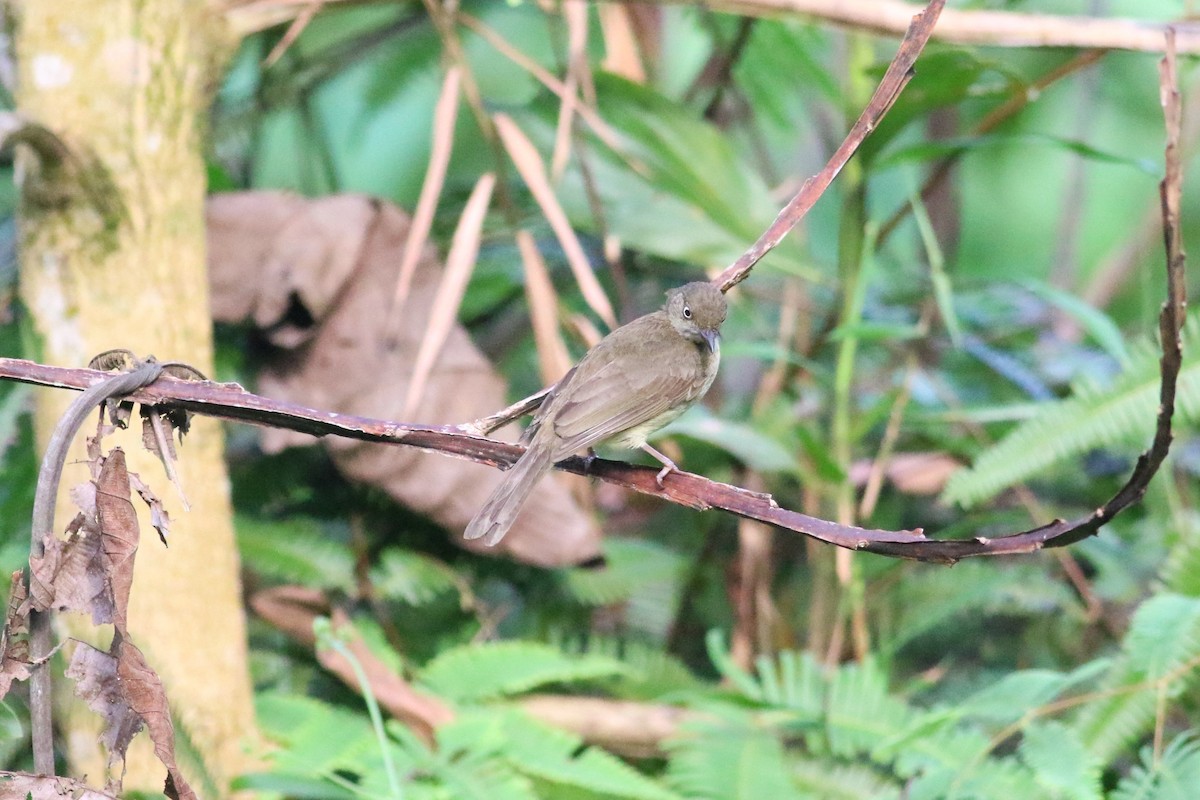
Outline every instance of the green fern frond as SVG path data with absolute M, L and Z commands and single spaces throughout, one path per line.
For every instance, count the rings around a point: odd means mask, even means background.
M 1009 673 L 953 706 L 955 716 L 962 719 L 970 719 L 995 726 L 1012 724 L 1040 706 L 1046 705 L 1071 690 L 1092 682 L 1111 667 L 1111 659 L 1098 659 L 1086 663 L 1068 673 L 1039 669 L 1023 670 Z
M 957 769 L 933 768 L 915 777 L 906 786 L 905 800 L 946 800 L 951 797 L 960 800 L 1012 800 L 1016 798 L 1046 798 L 1047 794 L 1037 784 L 1030 770 L 1015 760 L 1008 758 L 989 758 L 981 761 L 965 773 Z
M 610 538 L 605 543 L 606 566 L 601 569 L 576 568 L 563 570 L 559 573 L 562 586 L 568 595 L 578 602 L 590 606 L 607 605 L 619 602 L 630 602 L 629 616 L 631 625 L 654 632 L 663 627 L 662 619 L 672 619 L 677 602 L 678 588 L 686 563 L 682 556 L 664 545 L 645 539 Z M 645 613 L 648 607 L 654 609 L 652 614 Z
M 1200 597 L 1200 526 L 1190 519 L 1179 532 L 1179 538 L 1172 546 L 1161 570 L 1161 579 L 1166 589 L 1190 597 Z
M 1032 770 L 1037 781 L 1052 796 L 1066 800 L 1098 800 L 1102 799 L 1101 774 L 1102 764 L 1087 751 L 1074 730 L 1057 721 L 1047 721 L 1028 725 L 1024 730 L 1020 750 L 1021 760 Z
M 1192 730 L 1179 735 L 1166 746 L 1160 758 L 1156 758 L 1152 747 L 1146 747 L 1141 750 L 1140 763 L 1118 785 L 1110 800 L 1194 800 L 1200 780 L 1200 731 Z
M 747 715 L 687 725 L 679 736 L 665 744 L 671 756 L 667 772 L 667 783 L 686 797 L 707 800 L 788 800 L 805 796 L 792 780 L 783 745 L 775 732 L 754 726 Z
M 271 579 L 319 588 L 349 590 L 354 586 L 353 557 L 346 546 L 333 540 L 321 530 L 320 524 L 310 518 L 294 517 L 286 521 L 275 521 L 239 515 L 234 519 L 238 546 L 244 566 L 258 574 Z
M 454 721 L 438 729 L 438 745 L 450 762 L 456 762 L 466 754 L 483 754 L 501 760 L 513 770 L 528 778 L 563 789 L 575 796 L 583 795 L 634 800 L 679 800 L 676 795 L 607 752 L 595 747 L 584 748 L 579 736 L 541 724 L 516 708 L 475 708 L 462 713 Z
M 672 694 L 702 692 L 708 689 L 709 685 L 696 676 L 685 664 L 658 644 L 625 637 L 589 635 L 585 641 L 575 637 L 559 637 L 551 640 L 562 652 L 573 655 L 584 654 L 607 657 L 620 662 L 627 667 L 626 671 L 605 684 L 605 688 L 611 690 L 613 694 L 626 699 L 657 700 Z
M 826 718 L 828 743 L 833 753 L 846 757 L 870 752 L 906 727 L 914 716 L 907 704 L 887 694 L 886 675 L 872 662 L 845 665 L 837 670 L 828 688 Z
M 385 599 L 401 601 L 411 606 L 422 606 L 449 592 L 457 590 L 465 594 L 465 584 L 450 566 L 439 560 L 417 552 L 391 547 L 382 552 L 375 567 L 370 572 L 372 586 Z
M 281 747 L 270 756 L 283 772 L 311 778 L 322 778 L 340 772 L 362 774 L 378 754 L 378 743 L 367 717 L 307 697 L 269 692 L 256 696 L 256 717 L 261 730 L 267 738 L 277 742 Z
M 1071 398 L 1049 405 L 977 457 L 973 466 L 954 473 L 941 497 L 945 502 L 971 506 L 1038 474 L 1057 462 L 1080 455 L 1096 447 L 1136 441 L 1147 446 L 1154 427 L 1159 397 L 1158 349 L 1149 343 L 1133 348 L 1121 376 L 1107 389 L 1086 381 L 1076 386 Z M 1176 418 L 1181 421 L 1193 421 L 1200 417 L 1200 359 L 1194 355 L 1200 346 L 1200 315 L 1189 315 L 1182 336 L 1186 357 L 1179 375 L 1176 403 Z
M 825 678 L 820 667 L 809 652 L 781 651 L 775 658 L 759 657 L 755 663 L 761 687 L 761 694 L 764 701 L 778 707 L 799 711 L 805 717 L 815 718 L 823 712 L 825 695 Z
M 469 702 L 521 693 L 549 683 L 567 683 L 612 677 L 627 669 L 617 661 L 597 656 L 568 657 L 549 645 L 535 642 L 508 641 L 466 645 L 444 651 L 428 663 L 420 674 L 420 681 L 440 696 L 456 701 Z
M 1162 593 L 1150 598 L 1138 609 L 1123 643 L 1123 653 L 1114 663 L 1102 686 L 1112 693 L 1084 707 L 1075 723 L 1084 744 L 1101 761 L 1107 763 L 1151 730 L 1156 719 L 1160 692 L 1173 697 L 1195 682 L 1200 673 L 1196 665 L 1200 659 L 1200 599 Z
M 1122 645 L 1133 668 L 1145 675 L 1148 680 L 1157 680 L 1196 660 L 1200 653 L 1200 598 L 1188 597 L 1171 593 L 1162 593 L 1149 598 L 1138 607 Z
M 803 758 L 790 758 L 788 762 L 794 782 L 805 795 L 822 800 L 861 800 L 866 797 L 875 800 L 899 800 L 901 788 L 881 775 L 875 770 L 865 765 L 832 763 L 828 761 Z
M 921 566 L 920 575 L 898 583 L 896 594 L 878 600 L 899 615 L 894 630 L 883 639 L 882 648 L 885 654 L 893 653 L 924 634 L 940 629 L 950 620 L 962 614 L 1000 610 L 1007 614 L 1024 612 L 1044 614 L 1050 609 L 1067 610 L 1080 607 L 1076 596 L 1059 581 L 1048 579 L 1045 566 L 1034 562 L 1013 563 L 1004 570 L 997 570 L 992 564 L 977 560 L 960 562 L 951 571 L 941 567 Z

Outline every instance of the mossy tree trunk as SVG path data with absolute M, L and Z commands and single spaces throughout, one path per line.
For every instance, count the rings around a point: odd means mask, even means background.
M 200 136 L 210 94 L 231 44 L 217 15 L 202 0 L 30 0 L 18 6 L 16 49 L 20 74 L 17 106 L 22 116 L 59 136 L 69 154 L 59 167 L 22 149 L 21 293 L 40 335 L 44 362 L 82 366 L 97 352 L 116 347 L 189 363 L 208 373 L 213 360 L 205 260 L 204 202 L 205 178 Z M 202 758 L 205 772 L 222 788 L 245 764 L 244 746 L 253 729 L 244 620 L 221 430 L 212 420 L 198 418 L 181 451 L 180 475 L 191 509 L 187 513 L 158 465 L 130 435 L 121 440 L 131 464 L 167 503 L 173 521 L 169 550 L 160 546 L 144 521 L 130 608 L 130 632 L 164 682 L 183 736 Z M 98 743 L 78 727 L 95 715 L 70 712 L 65 740 L 73 774 L 102 775 Z M 149 742 L 140 741 L 131 755 L 125 788 L 161 788 L 163 771 L 149 760 Z M 36 429 L 42 446 L 71 398 L 68 392 L 46 391 L 39 394 Z M 68 461 L 64 488 L 86 478 L 84 470 Z M 183 766 L 203 795 L 206 782 L 181 751 Z M 57 518 L 60 529 L 72 515 L 64 490 Z

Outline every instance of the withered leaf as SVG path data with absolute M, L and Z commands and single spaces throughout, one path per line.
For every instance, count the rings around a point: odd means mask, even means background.
M 139 715 L 146 727 L 154 745 L 155 754 L 167 769 L 169 782 L 168 786 L 173 789 L 173 796 L 182 800 L 196 800 L 196 795 L 184 778 L 177 765 L 174 748 L 174 731 L 166 694 L 160 678 L 148 665 L 143 654 L 133 643 L 118 632 L 114 637 L 112 649 L 117 656 L 117 673 L 129 704 Z
M 167 539 L 170 532 L 170 517 L 160 498 L 152 490 L 140 477 L 137 473 L 128 473 L 129 481 L 132 487 L 138 494 L 149 509 L 151 518 L 151 524 L 155 529 L 163 545 L 168 545 Z
M 76 681 L 75 693 L 103 718 L 104 724 L 100 739 L 108 753 L 109 791 L 120 792 L 120 772 L 116 769 L 118 762 L 123 762 L 131 739 L 145 726 L 151 737 L 156 755 L 167 769 L 170 783 L 178 798 L 195 800 L 196 796 L 179 770 L 174 751 L 174 732 L 166 696 L 161 680 L 149 666 L 140 650 L 118 629 L 108 654 L 82 642 L 77 646 L 66 675 Z
M 143 719 L 134 709 L 126 695 L 118 673 L 118 659 L 110 654 L 83 643 L 78 643 L 65 676 L 76 681 L 75 694 L 86 702 L 88 707 L 102 717 L 103 725 L 100 739 L 108 754 L 108 767 L 111 774 L 117 761 L 123 761 L 129 744 L 143 726 Z
M 393 310 L 398 265 L 410 228 L 410 218 L 396 207 L 361 196 L 337 196 L 313 200 L 278 192 L 248 192 L 214 196 L 208 206 L 209 264 L 214 318 L 227 322 L 252 320 L 278 351 L 260 372 L 258 391 L 269 396 L 314 407 L 379 418 L 399 419 L 439 283 L 441 268 L 429 247 L 422 256 L 403 306 Z M 599 530 L 571 498 L 565 481 L 554 475 L 539 484 L 509 536 L 494 550 L 461 540 L 459 533 L 502 478 L 497 470 L 404 447 L 386 446 L 330 437 L 322 440 L 340 471 L 350 479 L 382 488 L 397 501 L 427 515 L 448 529 L 457 544 L 489 553 L 498 550 L 527 563 L 552 566 L 584 562 L 599 556 Z M 454 424 L 472 421 L 507 405 L 502 380 L 460 325 L 455 325 L 447 338 L 411 423 Z M 269 451 L 314 443 L 311 437 L 275 428 L 263 431 L 263 447 Z
M 72 491 L 72 496 L 83 510 L 68 524 L 66 540 L 49 533 L 43 538 L 44 552 L 41 557 L 30 557 L 31 574 L 29 606 L 34 610 L 73 611 L 90 614 L 95 625 L 113 622 L 114 606 L 106 565 L 102 559 L 101 540 L 95 506 L 94 486 L 90 482 Z
M 28 607 L 25 602 L 27 593 L 22 572 L 16 571 L 11 574 L 9 598 L 3 631 L 0 631 L 0 700 L 6 696 L 13 682 L 28 680 L 31 672 L 31 661 L 28 637 Z
M 114 607 L 113 622 L 122 633 L 128 632 L 126 626 L 129 595 L 133 577 L 133 566 L 140 535 L 136 513 L 130 498 L 130 482 L 123 450 L 115 447 L 105 459 L 96 487 L 96 504 L 104 562 L 111 584 Z
M 0 771 L 0 798 L 28 798 L 28 800 L 117 800 L 113 795 L 92 789 L 81 783 L 66 777 L 39 775 L 6 771 Z

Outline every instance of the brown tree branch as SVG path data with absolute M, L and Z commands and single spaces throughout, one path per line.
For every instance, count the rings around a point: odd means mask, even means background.
M 1160 23 L 1124 18 L 1104 18 L 997 11 L 950 9 L 942 17 L 935 35 L 937 40 L 957 44 L 1006 47 L 1047 47 L 1093 49 L 1111 49 L 1161 53 L 1167 28 L 1176 29 L 1178 52 L 1188 54 L 1200 53 L 1200 26 L 1190 22 Z M 905 32 L 918 6 L 899 0 L 707 0 L 703 5 L 711 10 L 750 16 L 800 16 L 854 30 L 896 36 Z M 697 0 L 658 0 L 665 3 L 693 5 Z
M 935 38 L 948 43 L 1001 47 L 1045 47 L 1162 52 L 1165 32 L 1169 26 L 1178 29 L 1178 52 L 1186 54 L 1200 53 L 1200 27 L 1192 23 L 1159 23 L 1127 18 L 1106 18 L 950 8 L 939 25 Z M 710 10 L 753 17 L 802 17 L 849 29 L 889 36 L 902 36 L 917 6 L 896 0 L 705 0 L 704 7 Z M 245 35 L 293 20 L 314 4 L 314 0 L 214 0 L 236 34 Z M 662 4 L 699 5 L 699 0 L 656 0 Z M 323 0 L 324 4 L 371 2 L 367 0 Z
M 758 261 L 777 245 L 808 212 L 891 107 L 913 75 L 913 66 L 929 39 L 943 9 L 945 0 L 931 0 L 922 12 L 911 17 L 905 37 L 873 96 L 841 144 L 819 172 L 806 180 L 797 193 L 781 211 L 775 220 L 753 245 L 713 281 L 725 292 L 745 279 Z

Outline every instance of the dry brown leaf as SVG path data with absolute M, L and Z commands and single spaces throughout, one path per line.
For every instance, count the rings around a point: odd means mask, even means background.
M 497 131 L 506 150 L 559 241 L 582 294 L 591 309 L 612 329 L 616 327 L 616 316 L 611 304 L 595 276 L 590 263 L 548 180 L 542 160 L 535 147 L 511 118 L 504 114 L 495 114 L 494 121 Z
M 124 692 L 118 673 L 118 659 L 112 655 L 81 642 L 76 647 L 65 675 L 75 681 L 75 694 L 86 702 L 88 707 L 102 718 L 103 726 L 100 739 L 108 755 L 108 771 L 110 775 L 119 774 L 115 768 L 123 759 L 130 743 L 143 726 L 143 719 L 134 710 Z M 106 789 L 113 792 L 114 787 L 110 784 Z M 114 791 L 120 792 L 119 782 Z
M 441 280 L 431 309 L 427 328 L 418 352 L 401 417 L 407 419 L 414 414 L 424 393 L 430 374 L 450 333 L 457 325 L 458 310 L 477 259 L 482 229 L 495 184 L 495 174 L 486 172 L 477 182 L 465 206 L 454 234 Z
M 946 453 L 934 452 L 894 453 L 889 459 L 885 475 L 898 491 L 911 495 L 932 495 L 940 493 L 952 473 L 961 467 L 961 463 Z M 857 485 L 863 485 L 869 476 L 872 463 L 869 459 L 853 463 L 850 470 L 850 479 Z
M 28 798 L 32 800 L 117 800 L 116 796 L 92 789 L 81 783 L 66 777 L 37 775 L 5 771 L 0 771 L 0 798 Z
M 558 300 L 549 273 L 532 236 L 527 229 L 519 229 L 515 237 L 524 268 L 526 293 L 539 361 L 540 375 L 546 386 L 555 383 L 571 368 L 572 362 L 562 335 L 558 320 Z
M 598 7 L 599 19 L 605 46 L 605 56 L 601 65 L 605 71 L 621 76 L 635 83 L 644 83 L 646 79 L 646 72 L 638 52 L 638 44 L 632 24 L 630 7 L 621 4 L 601 3 Z
M 403 247 L 395 292 L 389 317 L 394 320 L 403 313 L 417 265 L 423 253 L 433 221 L 438 199 L 441 193 L 452 148 L 454 131 L 457 116 L 461 69 L 453 65 L 447 71 L 433 115 L 433 126 L 429 162 L 411 224 L 410 234 Z
M 18 570 L 13 572 L 10 578 L 10 587 L 8 605 L 3 629 L 0 633 L 0 701 L 6 696 L 13 682 L 29 680 L 31 670 L 31 660 L 28 637 L 28 607 L 25 602 L 27 594 L 22 571 Z
M 43 542 L 44 552 L 41 557 L 30 557 L 31 568 L 29 606 L 34 611 L 72 611 L 90 614 L 95 625 L 112 622 L 115 610 L 111 588 L 102 555 L 99 525 L 96 509 L 96 491 L 94 483 L 88 482 L 75 487 L 71 492 L 72 498 L 82 510 L 67 527 L 67 539 L 61 539 L 52 533 L 47 534 Z
M 137 515 L 130 498 L 131 490 L 124 452 L 119 448 L 114 448 L 105 460 L 96 485 L 96 504 L 103 561 L 107 578 L 111 585 L 114 606 L 113 623 L 121 633 L 127 633 L 128 602 L 133 580 L 133 567 L 140 536 Z
M 175 797 L 195 800 L 196 796 L 180 772 L 174 755 L 174 733 L 166 695 L 160 679 L 148 665 L 142 653 L 132 642 L 116 631 L 110 652 L 104 652 L 86 644 L 78 643 L 66 675 L 76 681 L 75 693 L 104 721 L 100 739 L 108 754 L 106 791 L 119 793 L 123 762 L 130 742 L 144 726 L 152 739 L 156 755 L 168 771 L 168 786 L 174 786 Z
M 174 731 L 166 694 L 161 680 L 147 663 L 143 654 L 133 643 L 118 633 L 114 637 L 112 650 L 117 654 L 117 674 L 122 689 L 130 705 L 142 719 L 153 742 L 155 754 L 167 769 L 168 775 L 166 783 L 168 796 L 185 800 L 196 800 L 196 795 L 184 778 L 176 762 L 174 748 Z
M 130 485 L 138 494 L 149 509 L 152 524 L 164 546 L 168 544 L 167 540 L 170 532 L 170 516 L 161 500 L 148 485 L 143 482 L 137 473 L 128 473 Z
M 582 73 L 587 67 L 585 50 L 588 31 L 588 7 L 582 0 L 564 0 L 561 11 L 568 31 L 568 46 L 567 73 L 564 82 L 565 91 L 561 101 L 551 162 L 551 174 L 553 182 L 558 182 L 563 175 L 569 156 L 575 109 L 579 101 L 578 94 L 582 80 Z
M 390 336 L 385 322 L 394 291 L 396 260 L 411 230 L 408 217 L 396 207 L 360 196 L 341 196 L 312 200 L 278 192 L 253 192 L 215 196 L 208 205 L 209 251 L 213 314 L 219 322 L 252 319 L 281 350 L 260 372 L 258 391 L 276 398 L 343 413 L 398 419 L 421 342 L 425 335 L 441 269 L 427 248 L 415 273 L 400 329 Z M 347 478 L 381 488 L 399 502 L 424 513 L 457 535 L 503 477 L 499 471 L 411 448 L 377 445 L 330 437 L 321 441 Z M 502 552 L 527 563 L 556 567 L 599 557 L 599 530 L 571 499 L 564 483 L 554 476 L 541 482 L 510 535 L 496 548 L 486 551 L 477 545 L 463 545 L 484 552 Z M 479 418 L 506 405 L 503 381 L 459 325 L 451 329 L 413 421 L 434 424 L 458 424 Z M 313 437 L 275 429 L 263 430 L 263 447 L 270 451 L 313 443 Z

